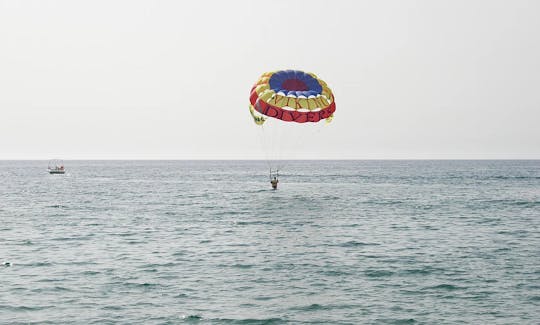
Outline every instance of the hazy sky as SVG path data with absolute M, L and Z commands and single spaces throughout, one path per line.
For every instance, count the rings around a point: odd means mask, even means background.
M 263 72 L 291 68 L 314 72 L 327 82 L 335 93 L 337 108 L 334 121 L 317 134 L 317 146 L 301 158 L 540 158 L 540 1 L 291 1 L 72 1 L 0 1 L 0 159 L 45 159 L 57 157 L 68 159 L 138 158 L 147 159 L 243 159 L 263 157 L 247 107 L 250 87 Z

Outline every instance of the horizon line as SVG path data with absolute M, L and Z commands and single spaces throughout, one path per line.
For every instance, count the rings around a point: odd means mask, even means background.
M 244 159 L 232 158 L 89 158 L 26 158 L 14 159 L 10 158 L 8 159 L 0 158 L 0 161 L 48 161 L 52 160 L 75 161 L 259 161 L 263 162 L 268 161 L 498 161 L 533 161 L 540 160 L 540 156 L 539 158 L 343 158 L 339 159 L 333 158 L 320 158 L 314 159 L 310 158 L 300 159 L 296 158 L 286 159 L 271 159 L 249 158 Z

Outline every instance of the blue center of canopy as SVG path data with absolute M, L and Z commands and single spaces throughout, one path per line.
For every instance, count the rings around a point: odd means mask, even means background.
M 318 81 L 310 75 L 304 72 L 295 70 L 284 70 L 275 72 L 271 77 L 269 81 L 270 88 L 276 93 L 281 92 L 287 95 L 302 96 L 306 97 L 319 95 L 322 91 L 322 88 Z

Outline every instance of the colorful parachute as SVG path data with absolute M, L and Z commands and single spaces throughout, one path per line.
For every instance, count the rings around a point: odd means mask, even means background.
M 290 122 L 303 123 L 310 122 L 314 123 L 324 119 L 329 123 L 332 119 L 336 108 L 332 92 L 325 82 L 312 73 L 307 73 L 296 70 L 281 70 L 283 71 L 268 72 L 263 74 L 251 89 L 250 100 L 250 112 L 256 124 L 261 125 L 264 123 L 267 117 L 278 119 L 285 122 Z

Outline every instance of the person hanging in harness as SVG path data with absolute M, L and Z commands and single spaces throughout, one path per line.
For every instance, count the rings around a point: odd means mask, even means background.
M 279 175 L 277 170 L 275 174 L 272 178 L 272 170 L 270 170 L 270 182 L 273 189 L 275 190 L 277 189 L 278 181 L 279 183 L 278 177 Z

